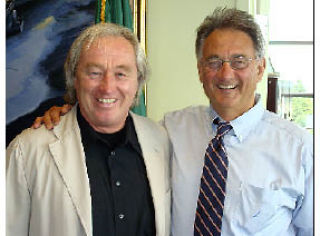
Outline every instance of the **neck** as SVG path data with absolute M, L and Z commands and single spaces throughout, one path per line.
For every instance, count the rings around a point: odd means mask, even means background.
M 224 111 L 216 110 L 215 108 L 215 110 L 220 117 L 225 121 L 229 122 L 235 119 L 243 114 L 242 112 L 241 114 L 230 111 Z
M 250 110 L 254 105 L 254 101 L 251 106 L 244 107 L 240 107 L 236 109 L 234 107 L 230 108 L 224 108 L 213 106 L 215 105 L 211 103 L 212 108 L 213 108 L 220 117 L 225 121 L 229 122 L 233 120 L 234 120 L 242 115 L 246 112 Z

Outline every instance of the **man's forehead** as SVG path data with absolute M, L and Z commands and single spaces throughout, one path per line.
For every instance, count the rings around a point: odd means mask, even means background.
M 231 57 L 247 56 L 251 56 L 255 53 L 253 41 L 247 33 L 242 31 L 227 28 L 225 29 L 217 29 L 210 33 L 204 42 L 203 50 L 203 54 L 206 58 L 209 57 L 217 57 L 224 56 L 220 54 L 226 54 Z
M 101 36 L 90 39 L 85 41 L 82 48 L 82 51 L 91 49 L 92 48 L 98 48 L 102 50 L 104 49 L 116 47 L 120 49 L 127 50 L 134 52 L 134 48 L 130 41 L 122 36 L 115 36 L 109 35 L 107 36 Z
M 83 46 L 80 53 L 80 60 L 84 60 L 86 61 L 90 58 L 103 58 L 108 59 L 106 58 L 111 58 L 119 60 L 126 60 L 135 62 L 135 57 L 136 57 L 134 49 L 131 43 L 126 39 L 122 37 L 101 37 L 103 38 L 98 38 L 92 41 L 86 42 Z
M 233 42 L 242 40 L 253 44 L 253 42 L 251 36 L 246 32 L 241 30 L 229 28 L 224 28 L 220 29 L 216 29 L 213 31 L 205 38 L 204 43 L 218 42 L 223 44 L 225 42 L 229 42 L 229 41 Z

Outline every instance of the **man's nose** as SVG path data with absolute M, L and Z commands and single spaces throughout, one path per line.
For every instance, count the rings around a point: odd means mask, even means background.
M 111 73 L 106 73 L 101 81 L 100 85 L 99 87 L 101 91 L 106 92 L 110 92 L 114 89 L 115 85 L 115 76 Z
M 221 67 L 218 72 L 219 74 L 222 78 L 229 78 L 233 76 L 234 69 L 231 66 L 230 62 L 228 61 L 224 61 Z

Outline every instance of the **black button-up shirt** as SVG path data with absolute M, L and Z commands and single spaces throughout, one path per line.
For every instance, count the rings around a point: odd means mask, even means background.
M 154 208 L 145 166 L 140 145 L 139 145 L 132 118 L 128 115 L 124 128 L 118 132 L 111 134 L 104 134 L 96 132 L 87 122 L 82 116 L 78 107 L 77 117 L 79 125 L 86 158 L 87 171 L 89 179 L 92 202 L 92 210 L 93 236 L 108 236 L 155 235 L 155 223 Z

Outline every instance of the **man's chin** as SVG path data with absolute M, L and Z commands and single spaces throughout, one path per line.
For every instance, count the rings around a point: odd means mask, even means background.
M 212 104 L 213 109 L 218 110 L 237 110 L 239 107 L 237 100 L 233 99 L 223 99 L 219 100 L 216 100 L 210 103 Z

